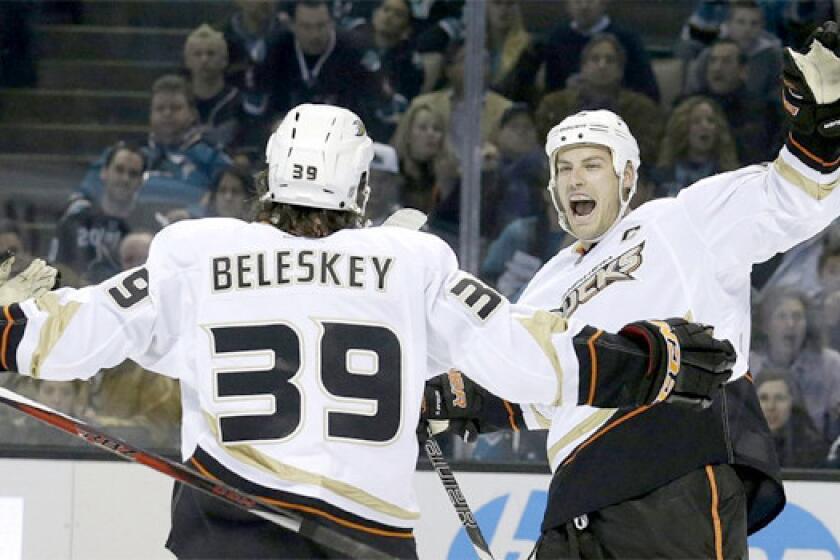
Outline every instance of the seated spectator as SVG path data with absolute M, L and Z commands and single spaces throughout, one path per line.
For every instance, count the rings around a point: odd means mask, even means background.
M 121 142 L 109 149 L 99 174 L 103 188 L 101 197 L 97 200 L 84 195 L 75 195 L 57 224 L 55 237 L 52 242 L 49 258 L 51 262 L 69 267 L 86 282 L 97 283 L 120 271 L 118 256 L 119 245 L 131 229 L 132 215 L 135 211 L 138 192 L 142 186 L 142 179 L 146 164 L 145 156 L 138 146 Z
M 383 102 L 383 88 L 377 74 L 371 72 L 362 64 L 361 53 L 354 48 L 346 36 L 337 33 L 328 2 L 321 0 L 301 0 L 294 5 L 290 25 L 292 35 L 279 43 L 269 57 L 267 79 L 272 86 L 271 95 L 272 113 L 281 116 L 291 108 L 302 103 L 327 103 L 347 108 L 355 112 L 365 123 L 371 122 L 375 111 Z M 373 136 L 376 141 L 384 141 L 388 139 Z
M 489 0 L 486 9 L 486 43 L 490 56 L 489 88 L 511 100 L 525 102 L 536 102 L 536 80 L 537 72 L 542 61 L 532 35 L 525 28 L 519 0 Z
M 374 137 L 386 139 L 392 136 L 399 118 L 408 106 L 408 102 L 419 94 L 423 83 L 423 67 L 414 41 L 411 5 L 408 0 L 382 0 L 373 12 L 371 22 L 362 24 L 353 29 L 351 37 L 354 44 L 362 53 L 362 62 L 370 72 L 379 74 L 384 89 L 382 105 L 374 112 L 375 121 L 365 121 L 365 125 Z
M 793 389 L 785 372 L 768 368 L 756 380 L 756 388 L 761 408 L 773 437 L 780 464 L 784 468 L 819 468 L 825 466 L 829 448 L 829 444 L 817 430 L 803 405 L 795 399 Z
M 751 369 L 757 378 L 768 368 L 781 370 L 788 376 L 795 398 L 802 401 L 819 434 L 829 442 L 840 436 L 840 353 L 825 346 L 820 324 L 818 311 L 803 293 L 790 289 L 782 289 L 768 292 L 762 296 L 758 309 L 757 332 L 765 337 L 758 340 L 750 357 Z
M 740 167 L 734 140 L 730 127 L 721 109 L 711 99 L 696 95 L 681 102 L 672 112 L 667 122 L 664 136 L 661 143 L 657 167 L 654 175 L 659 186 L 657 196 L 674 196 L 683 188 L 703 178 Z
M 157 204 L 180 207 L 198 204 L 208 191 L 218 173 L 231 164 L 230 158 L 220 149 L 203 137 L 200 128 L 196 126 L 198 116 L 194 98 L 189 85 L 182 77 L 174 75 L 164 75 L 153 83 L 149 118 L 150 132 L 147 144 L 142 147 L 148 164 L 143 187 L 138 196 L 138 204 Z M 103 189 L 100 172 L 109 150 L 94 163 L 83 180 L 79 190 L 93 200 L 99 200 Z
M 764 17 L 761 8 L 756 0 L 735 0 L 730 3 L 728 16 L 722 28 L 721 36 L 729 39 L 736 43 L 746 58 L 746 69 L 745 86 L 749 94 L 756 97 L 764 97 L 772 103 L 778 103 L 780 98 L 778 91 L 778 77 L 781 73 L 782 61 L 782 47 L 779 38 L 764 30 Z M 710 47 L 706 47 L 687 67 L 684 94 L 693 94 L 700 90 L 709 60 Z
M 547 40 L 545 56 L 545 73 L 546 91 L 553 91 L 566 87 L 568 79 L 580 70 L 583 50 L 594 34 L 605 33 L 614 34 L 626 53 L 626 68 L 630 70 L 624 74 L 622 83 L 624 87 L 647 96 L 655 101 L 659 101 L 659 93 L 656 79 L 647 52 L 641 39 L 636 33 L 617 24 L 612 20 L 607 12 L 608 0 L 566 0 L 570 21 L 559 24 L 551 31 Z
M 32 261 L 33 257 L 31 253 L 26 247 L 23 241 L 20 231 L 15 222 L 3 218 L 0 222 L 0 253 L 10 251 L 16 256 L 10 274 L 12 276 L 16 275 L 23 271 Z
M 242 101 L 240 91 L 236 86 L 226 83 L 225 70 L 228 64 L 228 50 L 224 35 L 204 23 L 188 36 L 184 46 L 184 63 L 188 72 L 198 114 L 198 122 L 203 128 L 204 136 L 207 141 L 222 146 L 228 146 L 236 140 L 239 132 L 242 115 Z
M 451 87 L 418 96 L 414 99 L 398 125 L 395 137 L 406 133 L 402 130 L 412 119 L 411 114 L 422 106 L 427 107 L 441 118 L 451 146 L 456 150 L 462 146 L 463 132 L 467 127 L 464 94 L 465 81 L 464 76 L 464 67 L 466 52 L 464 41 L 460 40 L 454 42 L 446 52 L 445 71 Z M 487 91 L 485 95 L 480 125 L 482 142 L 486 143 L 497 134 L 502 114 L 513 102 L 492 91 Z M 485 55 L 485 74 L 489 69 L 489 62 Z
M 538 140 L 534 119 L 527 104 L 519 102 L 512 105 L 506 110 L 501 119 L 499 131 L 492 140 L 498 151 L 497 187 L 498 199 L 492 203 L 498 208 L 495 214 L 495 229 L 499 232 L 507 225 L 516 219 L 541 213 L 542 209 L 542 196 L 539 192 L 548 182 L 548 172 L 542 145 Z
M 128 270 L 145 264 L 148 257 L 149 251 L 154 234 L 147 231 L 139 231 L 128 234 L 122 241 L 119 248 L 119 257 L 121 270 Z
M 444 119 L 442 115 L 434 111 L 427 105 L 417 104 L 405 115 L 392 141 L 398 157 L 400 174 L 402 178 L 400 189 L 400 203 L 402 207 L 415 208 L 427 213 L 431 212 L 438 201 L 440 179 L 439 174 L 442 169 L 441 159 L 454 157 L 449 153 Z
M 490 243 L 486 256 L 481 266 L 480 277 L 492 285 L 508 298 L 515 300 L 540 267 L 557 253 L 560 249 L 573 241 L 559 225 L 555 209 L 547 192 L 543 187 L 542 192 L 543 197 L 541 212 L 515 220 L 505 227 L 499 236 Z
M 834 19 L 836 3 L 831 0 L 758 0 L 764 13 L 765 27 L 768 31 L 780 38 L 785 45 L 795 47 L 800 45 L 821 22 Z
M 714 0 L 700 0 L 696 3 L 696 7 L 682 28 L 673 49 L 674 55 L 687 65 L 696 58 L 703 49 L 709 46 L 720 37 L 722 25 L 728 13 L 728 1 Z
M 248 220 L 251 216 L 252 208 L 256 195 L 256 191 L 253 177 L 249 171 L 236 166 L 232 166 L 221 173 L 210 192 L 205 208 L 204 215 L 208 217 L 224 217 Z
M 751 94 L 747 88 L 747 60 L 737 43 L 729 39 L 720 39 L 709 48 L 704 75 L 697 92 L 716 101 L 723 111 L 733 131 L 741 165 L 766 161 L 774 157 L 782 141 L 780 134 L 781 119 L 776 103 L 769 102 L 763 92 L 759 95 Z
M 592 35 L 581 54 L 580 76 L 566 89 L 550 93 L 544 96 L 537 110 L 536 119 L 540 126 L 539 137 L 545 138 L 549 130 L 564 118 L 582 110 L 609 109 L 622 117 L 638 141 L 642 158 L 653 161 L 656 157 L 660 139 L 664 129 L 664 118 L 658 105 L 649 97 L 622 87 L 623 78 L 626 73 L 628 60 L 624 48 L 615 36 L 609 33 Z

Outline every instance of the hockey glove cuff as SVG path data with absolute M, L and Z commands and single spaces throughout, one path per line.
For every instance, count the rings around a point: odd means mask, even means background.
M 649 352 L 648 370 L 641 379 L 636 393 L 638 405 L 666 402 L 707 406 L 721 385 L 727 381 L 731 375 L 736 355 L 731 343 L 713 338 L 711 327 L 675 318 L 664 321 L 639 321 L 625 326 L 618 334 L 634 340 Z

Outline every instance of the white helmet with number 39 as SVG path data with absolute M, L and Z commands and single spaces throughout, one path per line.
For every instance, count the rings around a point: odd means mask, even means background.
M 350 110 L 330 105 L 302 104 L 290 110 L 267 143 L 266 154 L 268 166 L 268 190 L 262 200 L 323 209 L 364 213 L 369 193 L 368 181 L 369 167 L 374 155 L 372 143 L 360 118 Z
M 558 214 L 560 226 L 571 233 L 568 221 L 558 198 L 556 188 L 557 154 L 559 150 L 576 145 L 597 145 L 610 149 L 614 171 L 619 179 L 619 197 L 620 207 L 615 223 L 597 238 L 602 238 L 623 216 L 635 192 L 640 162 L 639 147 L 628 126 L 620 116 L 608 110 L 581 111 L 566 118 L 552 128 L 548 134 L 545 148 L 550 163 L 550 180 L 547 187 Z M 631 185 L 621 184 L 627 162 L 632 164 L 634 178 Z

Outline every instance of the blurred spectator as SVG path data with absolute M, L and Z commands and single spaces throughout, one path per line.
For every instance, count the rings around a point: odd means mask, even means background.
M 823 310 L 823 326 L 829 347 L 840 351 L 840 244 L 832 242 L 826 237 L 818 263 L 818 272 L 822 298 Z
M 624 74 L 622 84 L 627 88 L 648 96 L 655 101 L 659 101 L 659 93 L 656 79 L 648 56 L 641 38 L 636 33 L 613 22 L 607 12 L 608 0 L 566 0 L 570 21 L 559 24 L 550 32 L 546 47 L 545 75 L 546 91 L 552 91 L 566 87 L 568 78 L 580 70 L 581 58 L 584 48 L 594 34 L 610 33 L 616 36 L 626 53 L 626 67 L 628 71 Z
M 542 57 L 531 33 L 526 30 L 522 16 L 520 0 L 489 0 L 486 7 L 487 29 L 486 43 L 490 56 L 489 88 L 514 101 L 536 102 L 536 75 L 542 61 Z
M 683 188 L 703 178 L 726 171 L 730 171 L 739 167 L 735 142 L 729 125 L 720 107 L 710 99 L 699 95 L 684 100 L 673 110 L 667 122 L 661 145 L 657 167 L 654 175 L 659 186 L 657 196 L 674 196 Z
M 768 368 L 756 380 L 756 388 L 761 408 L 773 437 L 780 464 L 784 468 L 817 468 L 825 466 L 829 444 L 817 430 L 803 405 L 794 398 L 794 392 L 785 372 Z
M 277 18 L 276 0 L 234 0 L 237 10 L 224 25 L 223 31 L 228 50 L 229 63 L 227 70 L 230 81 L 242 91 L 243 108 L 246 114 L 259 118 L 267 115 L 268 107 L 268 85 L 265 81 L 267 56 L 289 32 Z
M 152 86 L 149 120 L 150 132 L 147 144 L 142 148 L 147 160 L 147 168 L 144 185 L 139 195 L 138 204 L 154 203 L 172 207 L 182 207 L 198 204 L 205 195 L 220 171 L 231 164 L 230 158 L 220 149 L 203 137 L 200 127 L 196 127 L 198 114 L 190 87 L 184 78 L 174 75 L 166 75 L 157 79 Z M 110 150 L 108 150 L 93 164 L 78 189 L 92 200 L 100 200 L 103 188 L 100 171 Z
M 195 97 L 199 123 L 203 128 L 205 139 L 210 142 L 222 146 L 227 146 L 235 140 L 239 132 L 242 115 L 242 101 L 239 89 L 225 81 L 225 70 L 228 64 L 228 48 L 223 34 L 204 23 L 188 36 L 184 46 L 184 63 L 189 73 L 192 90 Z
M 728 17 L 720 34 L 736 43 L 746 58 L 746 69 L 745 86 L 750 95 L 757 97 L 764 97 L 773 103 L 779 103 L 778 80 L 782 65 L 782 47 L 779 39 L 764 29 L 764 19 L 762 10 L 755 0 L 733 0 L 730 4 Z M 684 93 L 691 94 L 700 90 L 709 60 L 710 47 L 706 47 L 688 66 L 686 71 Z
M 793 289 L 780 289 L 767 292 L 762 296 L 758 309 L 757 330 L 766 338 L 758 340 L 750 359 L 751 368 L 758 379 L 766 368 L 779 369 L 787 374 L 796 399 L 801 399 L 819 434 L 829 442 L 840 436 L 840 353 L 825 346 L 818 311 L 804 294 Z
M 836 4 L 831 0 L 759 0 L 765 16 L 765 28 L 772 33 L 782 39 L 784 45 L 799 46 L 820 23 L 835 18 L 834 9 Z
M 444 116 L 432 110 L 427 104 L 413 104 L 411 109 L 403 118 L 392 142 L 396 150 L 399 162 L 399 171 L 403 179 L 400 190 L 400 203 L 402 207 L 415 208 L 427 213 L 431 212 L 437 202 L 440 174 L 446 164 L 440 160 L 454 158 L 449 152 Z
M 379 225 L 393 213 L 403 207 L 401 199 L 404 180 L 400 173 L 399 157 L 395 148 L 389 144 L 373 143 L 374 157 L 370 169 L 370 183 L 372 187 L 366 209 L 366 216 L 372 225 Z
M 11 2 L 0 2 L 0 87 L 35 87 L 37 80 L 36 51 L 32 27 L 35 3 L 29 0 Z
M 99 175 L 103 186 L 102 195 L 98 200 L 82 195 L 73 195 L 67 208 L 57 224 L 48 259 L 52 262 L 70 267 L 87 282 L 97 283 L 120 271 L 118 251 L 120 244 L 131 228 L 129 222 L 134 211 L 138 192 L 142 185 L 142 179 L 146 164 L 144 154 L 138 146 L 121 142 L 109 149 Z
M 80 447 L 87 445 L 79 438 L 73 437 L 30 416 L 15 412 L 7 413 L 3 410 L 0 426 L 0 442 L 12 445 L 50 447 Z M 84 408 L 84 383 L 79 381 L 50 381 L 27 378 L 13 382 L 3 383 L 12 391 L 61 412 L 79 417 Z
M 414 99 L 398 125 L 395 137 L 405 133 L 403 129 L 412 119 L 411 114 L 422 106 L 426 106 L 440 117 L 448 134 L 450 144 L 456 151 L 461 145 L 463 132 L 470 123 L 466 122 L 465 102 L 463 98 L 465 85 L 464 70 L 466 51 L 463 40 L 454 41 L 446 53 L 445 70 L 450 84 L 448 88 L 421 95 Z M 497 134 L 502 114 L 513 102 L 492 91 L 485 91 L 480 127 L 482 143 L 486 143 Z M 489 68 L 489 61 L 485 53 L 485 76 Z
M 3 219 L 0 222 L 0 253 L 7 251 L 12 251 L 15 255 L 15 260 L 12 267 L 11 275 L 15 275 L 21 272 L 32 262 L 33 258 L 32 254 L 26 247 L 22 239 L 19 229 L 15 223 L 9 220 Z
M 322 0 L 301 0 L 294 5 L 290 23 L 292 36 L 281 42 L 269 56 L 269 66 L 267 78 L 272 86 L 271 101 L 274 114 L 282 116 L 291 108 L 302 103 L 326 103 L 345 107 L 355 112 L 365 123 L 371 122 L 375 111 L 383 102 L 383 88 L 377 74 L 371 72 L 362 64 L 361 53 L 351 45 L 347 37 L 337 33 L 328 3 Z M 375 140 L 387 140 L 373 136 Z
M 122 270 L 127 270 L 144 264 L 148 257 L 150 246 L 154 236 L 151 232 L 141 231 L 128 234 L 122 241 L 119 248 L 119 253 L 120 265 Z
M 236 166 L 232 166 L 221 173 L 210 192 L 204 215 L 208 217 L 226 217 L 246 220 L 251 217 L 252 206 L 256 196 L 256 191 L 253 177 L 249 171 Z
M 364 23 L 354 28 L 351 37 L 354 44 L 362 53 L 362 62 L 369 71 L 379 75 L 383 85 L 383 103 L 374 113 L 375 121 L 365 121 L 366 126 L 371 134 L 378 138 L 386 139 L 392 136 L 400 115 L 405 111 L 409 101 L 419 94 L 423 83 L 423 66 L 414 41 L 411 5 L 409 0 L 382 0 L 373 12 L 371 22 Z
M 628 61 L 625 50 L 617 38 L 612 33 L 599 33 L 591 36 L 580 54 L 580 75 L 565 89 L 544 95 L 537 111 L 537 121 L 540 127 L 539 136 L 545 138 L 549 130 L 564 118 L 582 110 L 609 109 L 623 118 L 637 140 L 643 160 L 655 160 L 664 127 L 664 118 L 658 105 L 650 97 L 622 87 L 622 82 L 628 68 Z
M 696 4 L 696 8 L 682 27 L 679 37 L 673 49 L 675 56 L 687 64 L 696 58 L 703 49 L 711 44 L 720 37 L 721 27 L 728 13 L 729 0 L 698 0 Z
M 555 209 L 547 192 L 543 187 L 541 211 L 531 216 L 518 219 L 507 225 L 498 237 L 490 243 L 486 256 L 481 266 L 480 277 L 493 285 L 508 298 L 515 299 L 541 266 L 556 254 L 558 250 L 573 241 L 559 225 Z
M 766 161 L 774 157 L 782 141 L 780 130 L 782 120 L 776 103 L 769 102 L 764 92 L 757 95 L 750 93 L 746 86 L 747 71 L 747 60 L 737 43 L 729 39 L 719 39 L 709 48 L 706 67 L 698 92 L 716 101 L 722 109 L 733 131 L 741 164 L 748 164 Z
M 493 203 L 497 206 L 495 230 L 499 231 L 516 219 L 539 214 L 542 210 L 542 196 L 539 192 L 548 182 L 548 172 L 542 145 L 538 140 L 534 119 L 527 104 L 519 102 L 512 105 L 503 113 L 498 133 L 492 140 L 498 151 L 497 187 L 498 199 Z

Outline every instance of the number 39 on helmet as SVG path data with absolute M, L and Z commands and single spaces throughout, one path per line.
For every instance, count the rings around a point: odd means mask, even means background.
M 349 110 L 329 105 L 303 104 L 291 109 L 268 141 L 266 152 L 268 167 L 268 190 L 262 200 L 302 206 L 363 214 L 369 194 L 368 177 L 370 164 L 374 156 L 373 145 L 360 118 Z

